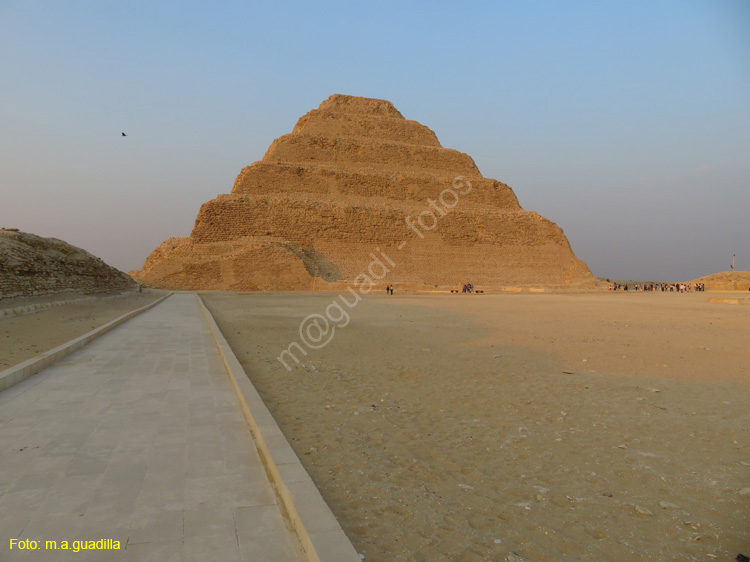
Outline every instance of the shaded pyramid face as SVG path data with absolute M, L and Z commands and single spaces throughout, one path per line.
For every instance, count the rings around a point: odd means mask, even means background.
M 190 289 L 253 290 L 300 290 L 370 282 L 409 284 L 414 287 L 454 286 L 467 282 L 490 289 L 509 285 L 564 286 L 593 285 L 594 278 L 584 263 L 575 257 L 564 235 L 555 224 L 520 207 L 513 191 L 506 185 L 482 176 L 470 156 L 441 146 L 433 130 L 403 117 L 389 101 L 335 94 L 300 119 L 292 132 L 273 141 L 264 158 L 241 171 L 231 192 L 202 205 L 190 238 L 169 238 L 149 256 L 139 274 L 141 279 L 157 287 Z

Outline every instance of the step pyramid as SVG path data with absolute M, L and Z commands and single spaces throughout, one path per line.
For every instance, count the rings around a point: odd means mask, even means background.
M 263 159 L 241 170 L 231 192 L 202 205 L 189 238 L 169 238 L 152 252 L 137 276 L 154 287 L 194 290 L 301 290 L 367 283 L 393 283 L 416 288 L 454 287 L 467 282 L 488 289 L 509 286 L 592 287 L 595 279 L 585 264 L 575 256 L 561 229 L 535 212 L 523 211 L 511 187 L 493 179 L 484 178 L 469 155 L 441 146 L 434 132 L 420 123 L 405 119 L 390 101 L 335 94 L 299 119 L 292 132 L 273 141 Z

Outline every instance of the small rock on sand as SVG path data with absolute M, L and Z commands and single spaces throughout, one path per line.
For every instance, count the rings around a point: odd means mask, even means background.
M 638 505 L 634 506 L 636 512 L 643 515 L 652 516 L 653 514 L 651 511 L 645 508 Z
M 681 507 L 673 503 L 665 501 L 659 501 L 659 506 L 664 509 L 678 509 Z

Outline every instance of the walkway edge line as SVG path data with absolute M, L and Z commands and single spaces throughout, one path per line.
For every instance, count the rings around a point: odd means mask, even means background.
M 19 383 L 81 348 L 91 341 L 123 323 L 129 319 L 155 306 L 170 296 L 170 293 L 142 307 L 127 313 L 81 336 L 14 366 L 0 372 L 0 392 L 5 390 Z
M 221 356 L 262 461 L 276 492 L 281 506 L 299 540 L 309 562 L 360 562 L 361 559 L 307 472 L 302 465 L 233 352 L 201 298 L 195 294 Z

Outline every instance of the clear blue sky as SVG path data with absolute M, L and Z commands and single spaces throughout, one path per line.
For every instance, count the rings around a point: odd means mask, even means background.
M 298 118 L 334 92 L 390 99 L 403 114 L 434 129 L 443 145 L 472 155 L 483 174 L 511 185 L 525 209 L 537 211 L 563 228 L 575 251 L 599 277 L 680 280 L 727 269 L 736 252 L 738 269 L 750 270 L 750 4 L 749 0 L 438 2 L 185 2 L 0 0 L 0 225 L 60 238 L 86 249 L 122 270 L 136 269 L 156 246 L 170 236 L 188 236 L 201 204 L 230 189 L 240 168 L 262 158 L 271 140 L 289 132 Z

